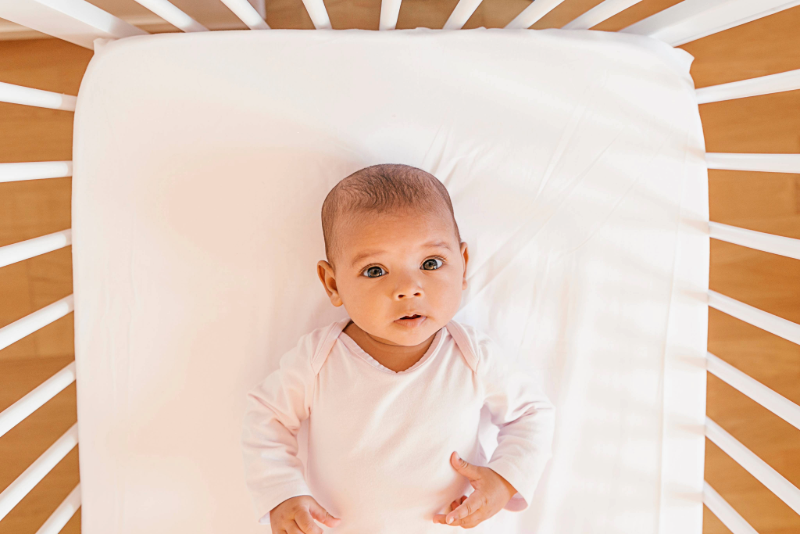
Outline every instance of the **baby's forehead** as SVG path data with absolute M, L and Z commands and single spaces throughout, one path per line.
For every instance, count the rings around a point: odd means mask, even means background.
M 434 205 L 428 206 L 406 206 L 388 209 L 345 208 L 339 214 L 340 222 L 351 225 L 362 225 L 367 224 L 378 219 L 401 222 L 407 220 L 424 218 L 432 221 L 441 222 L 446 227 L 453 218 L 445 207 L 444 209 Z
M 343 219 L 336 233 L 342 247 L 354 252 L 353 246 L 363 244 L 365 240 L 369 242 L 379 242 L 388 249 L 393 242 L 402 242 L 407 246 L 413 243 L 423 244 L 433 241 L 447 243 L 448 248 L 452 248 L 453 242 L 458 246 L 457 228 L 451 214 L 444 210 L 413 208 L 386 210 L 356 210 Z M 424 224 L 410 224 L 420 222 L 424 218 Z

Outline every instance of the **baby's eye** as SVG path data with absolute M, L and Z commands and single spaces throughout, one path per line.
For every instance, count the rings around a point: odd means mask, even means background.
M 362 274 L 367 277 L 372 278 L 376 278 L 382 276 L 383 269 L 378 266 L 372 266 L 364 270 Z
M 435 258 L 431 258 L 424 261 L 423 264 L 423 270 L 435 270 L 441 267 L 443 263 L 441 259 Z M 439 265 L 435 264 L 439 261 Z

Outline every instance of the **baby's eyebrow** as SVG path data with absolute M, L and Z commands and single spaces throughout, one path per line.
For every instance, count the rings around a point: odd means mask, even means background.
M 351 263 L 351 267 L 355 267 L 359 262 L 368 257 L 380 254 L 386 251 L 380 249 L 376 249 L 363 252 L 355 256 Z M 452 249 L 449 244 L 445 241 L 432 241 L 421 245 L 421 248 L 443 248 L 452 251 Z
M 422 245 L 423 247 L 428 248 L 444 248 L 452 251 L 452 250 L 448 243 L 444 241 L 437 241 L 433 242 L 429 242 Z
M 370 256 L 382 253 L 384 250 L 372 250 L 374 251 L 369 251 L 361 253 L 355 256 L 351 264 L 351 267 L 356 267 L 356 265 L 364 259 Z

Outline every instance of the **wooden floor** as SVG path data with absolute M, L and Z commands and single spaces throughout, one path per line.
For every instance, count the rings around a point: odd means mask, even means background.
M 696 58 L 691 69 L 697 88 L 800 68 L 800 6 L 790 10 L 681 46 Z M 700 106 L 707 152 L 800 153 L 800 91 Z M 800 239 L 800 175 L 711 170 L 709 174 L 711 220 Z M 712 240 L 710 288 L 800 324 L 800 262 Z M 800 405 L 800 347 L 711 309 L 708 350 Z M 709 376 L 707 414 L 795 485 L 800 486 L 800 432 L 720 381 Z M 0 42 L 0 81 L 75 95 L 92 52 L 54 39 Z M 69 228 L 71 180 L 60 179 L 0 184 L 0 246 Z M 0 352 L 0 411 L 74 359 L 71 314 Z M 0 162 L 71 160 L 72 113 L 0 103 Z M 800 517 L 707 440 L 706 479 L 761 534 L 800 533 Z M 71 293 L 71 252 L 68 248 L 0 269 L 0 327 Z M 77 420 L 74 384 L 0 439 L 0 488 L 5 488 Z M 0 534 L 33 534 L 79 481 L 77 449 L 68 455 L 0 524 Z M 377 29 L 381 0 L 326 0 L 334 28 Z M 441 27 L 458 0 L 404 0 L 397 28 Z M 464 27 L 502 27 L 529 4 L 524 0 L 485 0 Z M 267 0 L 267 22 L 274 28 L 313 28 L 301 0 Z M 613 32 L 673 4 L 678 0 L 646 0 L 596 27 Z M 535 29 L 560 27 L 601 0 L 568 0 L 534 25 Z M 729 532 L 708 510 L 704 514 L 704 533 L 711 534 Z M 80 512 L 66 526 L 64 532 L 80 532 Z

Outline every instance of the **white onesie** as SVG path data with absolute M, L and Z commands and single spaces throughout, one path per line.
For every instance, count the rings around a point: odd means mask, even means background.
M 433 514 L 448 512 L 450 502 L 473 491 L 466 477 L 455 471 L 449 459 L 453 450 L 471 464 L 492 468 L 519 491 L 504 508 L 511 511 L 526 510 L 551 453 L 554 424 L 554 407 L 526 373 L 505 361 L 497 344 L 471 326 L 451 322 L 437 332 L 427 352 L 413 366 L 399 373 L 382 366 L 342 331 L 350 321 L 349 317 L 301 336 L 297 346 L 281 356 L 279 367 L 248 393 L 242 440 L 247 481 L 260 522 L 269 525 L 269 511 L 288 498 L 308 494 L 341 522 L 336 528 L 321 527 L 336 534 L 421 534 L 450 531 L 457 527 L 433 523 Z M 478 439 L 480 411 L 486 405 L 493 424 L 498 425 L 497 447 L 488 463 Z M 297 431 L 305 418 L 309 418 L 307 466 L 298 459 Z

